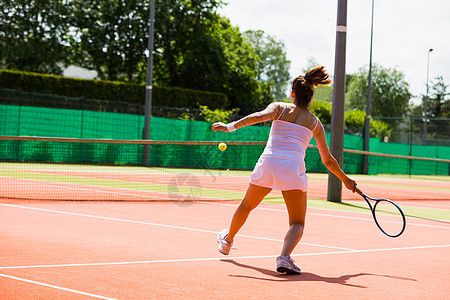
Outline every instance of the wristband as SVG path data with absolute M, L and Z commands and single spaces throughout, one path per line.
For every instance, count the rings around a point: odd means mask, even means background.
M 227 124 L 227 131 L 230 132 L 237 130 L 234 125 L 235 125 L 235 122 L 234 122 Z

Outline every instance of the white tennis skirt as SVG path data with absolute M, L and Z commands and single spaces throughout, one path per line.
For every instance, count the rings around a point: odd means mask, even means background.
M 250 178 L 250 183 L 256 185 L 270 188 L 283 191 L 292 190 L 298 190 L 307 191 L 308 183 L 307 176 L 305 173 L 306 170 L 304 162 L 296 160 L 271 157 L 262 157 L 259 158 Z

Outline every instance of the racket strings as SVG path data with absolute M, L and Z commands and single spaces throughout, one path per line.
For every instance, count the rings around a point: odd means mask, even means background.
M 383 232 L 390 236 L 397 236 L 403 232 L 405 224 L 404 223 L 404 217 L 400 209 L 393 203 L 389 201 L 385 200 L 380 200 L 382 201 L 377 202 L 374 208 L 374 213 L 377 224 Z

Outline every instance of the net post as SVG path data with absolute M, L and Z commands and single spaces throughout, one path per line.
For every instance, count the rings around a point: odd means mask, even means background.
M 150 3 L 149 30 L 148 49 L 147 76 L 145 95 L 145 122 L 143 134 L 143 139 L 150 140 L 150 124 L 152 101 L 152 84 L 153 80 L 152 78 L 153 64 L 153 59 L 154 35 L 154 21 L 155 5 L 155 1 L 153 0 Z M 143 156 L 143 165 L 147 167 L 149 166 L 149 156 L 150 150 L 149 145 L 144 145 Z
M 338 0 L 337 19 L 335 58 L 334 83 L 333 91 L 332 118 L 330 148 L 332 154 L 336 159 L 341 167 L 343 163 L 343 149 L 344 127 L 345 79 L 346 48 L 347 14 L 347 0 Z M 342 194 L 342 182 L 335 176 L 329 172 L 328 183 L 328 193 L 327 200 L 333 202 L 341 202 Z

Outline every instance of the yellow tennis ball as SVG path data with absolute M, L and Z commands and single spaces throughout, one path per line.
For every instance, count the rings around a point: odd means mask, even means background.
M 225 151 L 227 147 L 227 145 L 226 144 L 222 142 L 223 143 L 218 144 L 220 145 L 218 146 L 220 151 Z

